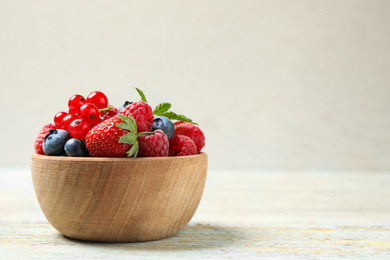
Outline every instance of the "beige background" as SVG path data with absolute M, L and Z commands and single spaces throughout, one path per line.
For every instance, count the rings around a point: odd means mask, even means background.
M 321 169 L 390 170 L 390 1 L 347 0 L 319 1 L 308 0 L 186 1 L 53 1 L 1 0 L 0 5 L 0 79 L 2 112 L 0 143 L 1 155 L 0 166 L 28 166 L 36 134 L 44 124 L 51 122 L 55 112 L 67 109 L 67 99 L 76 92 L 85 95 L 94 90 L 105 91 L 111 103 L 118 106 L 125 100 L 139 99 L 134 87 L 142 88 L 153 106 L 162 101 L 172 102 L 174 111 L 184 114 L 198 122 L 206 134 L 205 152 L 209 154 L 210 168 L 297 169 Z

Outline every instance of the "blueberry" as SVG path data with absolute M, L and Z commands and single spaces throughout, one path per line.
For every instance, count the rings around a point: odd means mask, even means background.
M 49 133 L 44 138 L 42 146 L 43 150 L 46 155 L 59 156 L 63 155 L 65 153 L 64 148 L 65 143 L 71 138 L 70 134 L 66 131 L 62 129 L 51 129 Z
M 163 131 L 168 137 L 169 140 L 173 135 L 175 130 L 175 129 L 174 125 L 172 121 L 166 117 L 162 116 L 155 116 L 154 119 L 152 129 L 152 131 L 158 130 L 159 129 Z
M 118 113 L 124 108 L 129 105 L 133 103 L 134 102 L 126 101 L 125 102 L 125 103 L 119 107 L 118 112 Z
M 84 143 L 80 140 L 75 138 L 70 138 L 65 144 L 64 148 L 67 156 L 78 157 L 88 157 L 89 155 L 88 151 Z

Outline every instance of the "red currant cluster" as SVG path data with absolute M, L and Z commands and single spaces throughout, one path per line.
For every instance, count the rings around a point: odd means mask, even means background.
M 108 104 L 108 100 L 105 94 L 99 91 L 92 91 L 85 99 L 82 95 L 76 94 L 71 97 L 68 102 L 69 112 L 60 111 L 54 117 L 54 121 L 56 129 L 62 129 L 68 131 L 71 136 L 78 139 L 83 140 L 92 127 L 103 121 L 116 115 L 117 115 L 118 111 L 116 108 Z

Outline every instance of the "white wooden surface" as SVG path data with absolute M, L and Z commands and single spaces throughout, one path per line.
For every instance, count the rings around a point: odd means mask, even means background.
M 74 94 L 88 95 L 91 91 L 98 90 L 105 92 L 111 105 L 120 106 L 125 100 L 134 101 L 140 98 L 133 87 L 142 89 L 153 108 L 160 102 L 171 102 L 173 111 L 187 116 L 199 123 L 206 136 L 206 151 L 210 157 L 209 165 L 214 168 L 278 169 L 292 170 L 313 169 L 390 170 L 390 68 L 390 0 L 384 0 L 186 0 L 111 1 L 103 0 L 85 1 L 51 0 L 0 0 L 0 85 L 2 92 L 0 103 L 7 111 L 1 115 L 4 122 L 0 129 L 0 166 L 28 166 L 33 149 L 33 142 L 42 126 L 50 122 L 58 111 L 67 111 L 67 100 Z M 234 139 L 234 151 L 246 151 L 241 153 L 233 152 L 230 139 Z M 15 127 L 21 120 L 22 114 L 24 127 Z
M 47 223 L 38 206 L 34 193 L 28 168 L 12 169 L 1 168 L 0 173 L 0 259 L 30 259 L 34 258 L 95 259 L 115 258 L 126 259 L 244 259 L 331 259 L 335 258 L 352 259 L 381 259 L 390 258 L 390 172 L 282 172 L 230 171 L 210 171 L 204 195 L 201 204 L 190 225 L 173 237 L 157 241 L 139 243 L 117 244 L 103 244 L 77 241 L 65 238 Z

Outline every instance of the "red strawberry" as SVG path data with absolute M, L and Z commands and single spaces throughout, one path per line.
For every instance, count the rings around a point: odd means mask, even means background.
M 139 146 L 139 156 L 142 157 L 163 157 L 168 156 L 169 150 L 169 141 L 167 135 L 161 130 L 157 130 L 153 132 L 155 133 L 154 134 L 148 135 L 143 135 L 138 138 Z
M 56 126 L 53 124 L 46 124 L 41 130 L 38 135 L 37 139 L 35 140 L 34 147 L 36 153 L 39 154 L 44 155 L 45 153 L 43 152 L 42 145 L 43 141 L 45 137 L 50 131 L 52 129 L 56 129 Z
M 85 138 L 85 144 L 91 157 L 119 157 L 132 156 L 136 157 L 138 153 L 139 145 L 137 138 L 142 135 L 146 134 L 150 134 L 153 132 L 144 132 L 138 133 L 136 121 L 131 117 L 121 115 L 115 116 L 104 121 L 95 126 L 90 130 Z
M 137 101 L 130 104 L 123 109 L 121 111 L 119 114 L 124 115 L 128 117 L 132 116 L 136 122 L 137 124 L 138 131 L 141 132 L 151 131 L 154 119 L 152 107 L 147 103 L 143 101 Z
M 195 143 L 197 147 L 198 154 L 205 145 L 205 137 L 203 133 L 200 128 L 196 125 L 191 123 L 179 121 L 174 123 L 175 127 L 175 131 L 174 135 L 184 135 L 190 137 Z
M 183 135 L 177 135 L 175 134 L 169 141 L 169 156 L 178 156 L 193 155 L 198 153 L 197 151 L 197 147 L 195 143 L 190 137 Z
M 93 157 L 126 157 L 126 153 L 131 147 L 131 145 L 126 143 L 118 143 L 120 137 L 130 132 L 128 130 L 117 127 L 116 124 L 122 122 L 122 119 L 118 117 L 113 117 L 98 124 L 91 129 L 88 133 L 85 138 L 85 144 L 88 150 L 89 154 Z

